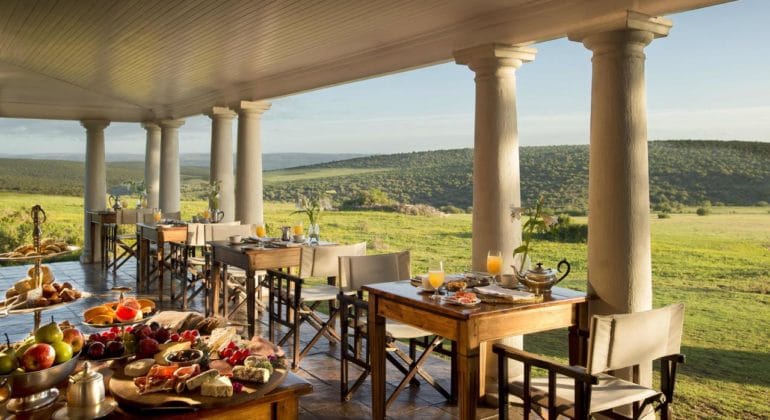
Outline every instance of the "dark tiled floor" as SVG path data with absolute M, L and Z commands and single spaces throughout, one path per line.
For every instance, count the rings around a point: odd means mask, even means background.
M 313 392 L 300 400 L 300 419 L 370 419 L 371 387 L 369 378 L 349 402 L 340 403 L 340 373 L 339 348 L 322 339 L 316 345 L 313 350 L 302 362 L 297 374 L 313 384 Z M 90 297 L 83 298 L 67 306 L 43 312 L 44 321 L 52 315 L 59 321 L 67 319 L 76 324 L 81 322 L 83 310 L 107 301 L 115 300 L 116 296 L 110 289 L 115 286 L 136 287 L 135 265 L 131 262 L 122 267 L 115 276 L 111 272 L 104 275 L 98 265 L 82 265 L 77 261 L 51 264 L 57 282 L 71 282 L 77 289 L 91 293 Z M 407 387 L 388 409 L 388 417 L 395 419 L 453 419 L 457 418 L 457 407 L 449 403 L 430 385 L 423 383 L 421 387 Z M 0 333 L 7 332 L 12 340 L 20 340 L 28 334 L 33 322 L 33 314 L 18 314 L 3 318 L 0 324 Z M 0 267 L 0 292 L 5 290 L 26 275 L 26 266 Z M 449 361 L 432 356 L 425 368 L 448 389 Z M 388 394 L 396 387 L 399 375 L 393 366 L 388 367 Z M 481 407 L 477 413 L 479 418 L 497 418 L 495 408 Z M 259 335 L 268 336 L 266 316 L 260 315 L 257 331 Z M 304 345 L 312 337 L 313 329 L 306 325 L 301 336 Z M 200 296 L 191 302 L 191 309 L 202 311 L 203 304 Z M 161 309 L 176 309 L 179 305 L 164 299 Z M 157 300 L 157 290 L 147 297 Z M 241 311 L 235 316 L 245 320 L 245 315 Z M 83 326 L 81 330 L 88 331 L 88 327 Z M 515 413 L 517 419 L 521 413 Z

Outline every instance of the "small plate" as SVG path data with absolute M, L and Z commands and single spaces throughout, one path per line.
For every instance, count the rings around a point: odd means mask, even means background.
M 471 307 L 479 305 L 481 303 L 481 299 L 477 297 L 474 302 L 468 303 L 462 303 L 457 300 L 455 296 L 448 296 L 443 298 L 443 302 L 454 305 L 462 306 L 467 307 Z
M 241 245 L 245 243 L 246 242 L 242 240 L 240 241 L 229 241 L 227 242 L 231 245 Z
M 101 403 L 92 407 L 80 408 L 82 407 L 71 407 L 65 406 L 54 412 L 52 418 L 58 420 L 66 420 L 95 419 L 104 417 L 111 413 L 118 405 L 116 401 L 110 397 L 106 397 L 104 401 Z
M 434 293 L 434 289 L 429 290 L 424 288 L 421 286 L 417 286 L 416 288 L 418 292 L 418 293 L 425 294 L 432 294 Z M 439 290 L 439 294 L 441 293 Z

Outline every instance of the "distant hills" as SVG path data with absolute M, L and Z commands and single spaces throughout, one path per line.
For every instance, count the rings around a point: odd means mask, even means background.
M 265 197 L 270 200 L 293 201 L 298 193 L 334 189 L 337 193 L 337 203 L 353 199 L 363 191 L 379 189 L 398 202 L 430 204 L 437 207 L 452 206 L 465 210 L 472 205 L 472 148 L 357 157 L 343 160 L 346 155 L 281 154 L 265 155 L 264 162 L 273 161 L 275 166 L 290 165 L 299 167 L 268 171 L 265 177 Z M 651 203 L 657 206 L 700 205 L 705 201 L 736 205 L 753 205 L 761 201 L 770 202 L 770 143 L 731 141 L 676 140 L 649 142 Z M 520 155 L 522 195 L 525 203 L 530 203 L 540 195 L 545 196 L 549 206 L 564 209 L 586 209 L 588 193 L 588 146 L 549 146 L 545 147 L 522 147 Z M 82 162 L 0 159 L 0 190 L 50 194 L 83 195 L 83 166 Z M 208 177 L 207 156 L 193 166 L 194 157 L 188 157 L 182 168 L 183 194 L 188 197 L 200 195 L 200 186 Z M 117 186 L 128 180 L 137 180 L 143 178 L 143 162 L 113 162 L 108 164 L 108 186 Z M 340 159 L 318 163 L 321 158 Z M 612 156 L 596 156 L 597 159 L 612 159 Z
M 318 153 L 265 153 L 263 157 L 263 166 L 265 170 L 271 170 L 310 165 L 339 160 L 350 159 L 365 156 L 365 154 L 340 154 Z M 7 159 L 57 160 L 58 161 L 85 162 L 85 155 L 81 153 L 37 153 L 35 154 L 0 154 L 0 158 Z M 209 153 L 184 153 L 180 155 L 180 166 L 188 166 L 209 167 L 210 157 Z M 144 154 L 111 153 L 105 156 L 107 162 L 144 162 Z

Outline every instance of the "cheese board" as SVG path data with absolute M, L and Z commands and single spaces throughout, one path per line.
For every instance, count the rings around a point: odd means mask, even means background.
M 250 382 L 241 382 L 243 386 L 242 390 L 227 398 L 219 397 L 204 396 L 199 393 L 186 392 L 178 393 L 171 391 L 165 391 L 140 394 L 133 378 L 125 375 L 124 371 L 125 363 L 116 361 L 113 366 L 114 374 L 109 383 L 109 391 L 121 406 L 137 409 L 145 409 L 165 406 L 184 407 L 189 407 L 197 409 L 211 409 L 228 407 L 253 401 L 265 395 L 280 385 L 285 379 L 288 373 L 286 368 L 276 368 L 267 383 L 261 384 Z

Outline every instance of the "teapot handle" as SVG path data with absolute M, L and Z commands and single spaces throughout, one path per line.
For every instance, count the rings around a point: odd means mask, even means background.
M 560 272 L 562 271 L 561 268 L 562 265 L 566 265 L 566 270 L 564 273 L 554 284 L 558 283 L 564 279 L 569 273 L 571 269 L 571 266 L 566 259 L 563 259 L 563 260 L 559 262 L 557 266 L 557 270 Z
M 114 195 L 110 195 L 108 198 L 108 203 L 109 201 L 110 206 L 114 206 L 114 205 L 116 201 L 116 197 Z
M 214 217 L 217 224 L 218 223 L 222 221 L 224 217 L 224 212 L 221 210 L 217 210 L 216 209 Z

